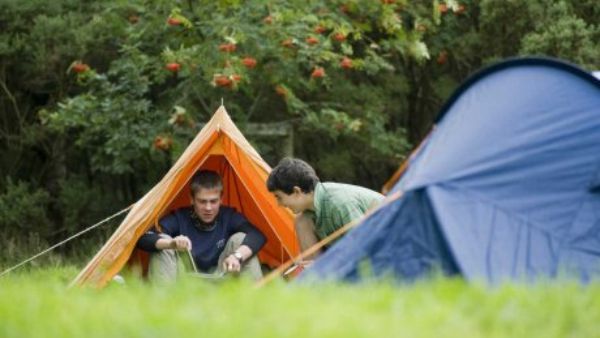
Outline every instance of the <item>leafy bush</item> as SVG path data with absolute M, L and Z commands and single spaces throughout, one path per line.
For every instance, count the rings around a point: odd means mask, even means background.
M 15 183 L 9 178 L 6 186 L 3 190 L 0 195 L 0 228 L 3 234 L 10 236 L 25 236 L 32 232 L 39 232 L 40 229 L 46 229 L 42 235 L 47 235 L 51 230 L 49 225 L 51 224 L 47 212 L 49 201 L 49 195 L 45 190 L 32 187 L 29 183 L 23 182 L 19 182 Z

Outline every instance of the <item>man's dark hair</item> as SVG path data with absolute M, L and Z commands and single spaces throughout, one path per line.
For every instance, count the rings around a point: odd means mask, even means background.
M 294 186 L 298 186 L 304 193 L 312 192 L 319 181 L 319 179 L 314 169 L 307 163 L 300 159 L 288 158 L 283 158 L 271 172 L 267 180 L 267 187 L 270 192 L 273 192 L 279 190 L 289 195 L 293 192 Z
M 207 189 L 218 189 L 222 190 L 223 186 L 222 181 L 220 176 L 217 172 L 209 170 L 200 170 L 194 175 L 191 180 L 190 186 L 192 197 L 202 188 Z

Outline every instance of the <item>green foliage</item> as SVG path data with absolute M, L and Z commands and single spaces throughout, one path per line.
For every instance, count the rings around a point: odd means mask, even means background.
M 19 182 L 15 183 L 9 178 L 5 187 L 0 192 L 0 224 L 0 228 L 5 237 L 18 237 L 25 236 L 38 229 L 45 229 L 50 232 L 50 221 L 48 217 L 47 211 L 49 203 L 49 196 L 47 192 L 40 188 L 33 187 L 29 184 L 25 182 Z
M 106 217 L 110 214 L 117 211 L 110 204 L 113 197 L 105 193 L 97 186 L 91 185 L 83 179 L 78 177 L 71 177 L 61 182 L 61 189 L 58 197 L 58 201 L 61 210 L 64 210 L 63 225 L 61 230 L 63 235 L 75 233 L 83 226 L 89 226 Z
M 14 264 L 17 260 L 26 258 L 27 254 L 46 246 L 46 240 L 52 233 L 52 223 L 47 212 L 50 202 L 49 194 L 43 189 L 31 185 L 25 182 L 14 182 L 8 177 L 6 184 L 0 192 L 0 228 L 3 235 L 0 240 L 0 247 L 2 247 L 2 254 L 0 257 L 0 262 L 6 261 Z
M 0 263 L 14 264 L 47 248 L 53 244 L 80 230 L 95 223 L 99 220 L 116 211 L 111 204 L 115 197 L 102 191 L 97 187 L 91 186 L 81 178 L 73 177 L 61 182 L 59 195 L 57 197 L 57 205 L 53 207 L 51 197 L 45 189 L 26 182 L 20 182 L 14 183 L 9 177 L 6 185 L 0 193 L 0 231 L 4 234 L 0 240 L 0 245 L 3 249 L 0 258 Z M 93 248 L 98 249 L 100 244 L 107 239 L 116 226 L 114 221 L 95 231 L 92 236 L 85 235 L 53 252 L 70 253 L 73 259 L 86 260 L 93 254 Z M 62 224 L 57 225 L 51 216 L 52 210 L 58 210 L 64 211 Z M 51 257 L 36 263 L 60 261 L 59 257 L 50 255 Z
M 78 79 L 83 87 L 87 88 L 88 92 L 66 100 L 58 105 L 58 109 L 52 112 L 43 110 L 40 115 L 43 122 L 49 126 L 50 130 L 63 135 L 69 133 L 75 134 L 75 145 L 90 155 L 92 169 L 100 171 L 117 174 L 134 171 L 134 164 L 148 162 L 148 155 L 153 138 L 149 135 L 157 134 L 158 130 L 165 129 L 167 125 L 165 114 L 153 109 L 151 103 L 145 96 L 149 89 L 149 81 L 143 70 L 150 66 L 147 57 L 130 49 L 131 57 L 114 64 L 106 75 L 98 74 L 92 70 L 82 73 Z
M 177 154 L 197 131 L 166 124 L 174 106 L 180 107 L 188 112 L 187 121 L 205 121 L 215 108 L 220 97 L 224 97 L 228 109 L 238 123 L 300 120 L 297 148 L 300 154 L 306 149 L 304 144 L 318 133 L 326 137 L 335 148 L 344 149 L 344 145 L 334 143 L 342 133 L 375 155 L 368 162 L 375 162 L 383 156 L 388 168 L 395 166 L 408 147 L 400 125 L 388 132 L 388 120 L 381 110 L 383 104 L 367 107 L 365 101 L 374 96 L 385 99 L 385 93 L 361 84 L 365 81 L 377 84 L 394 71 L 393 55 L 418 61 L 428 56 L 426 46 L 419 41 L 419 34 L 405 27 L 397 12 L 405 5 L 358 1 L 349 3 L 344 13 L 335 3 L 325 4 L 315 1 L 276 1 L 268 4 L 256 3 L 242 5 L 230 2 L 206 2 L 176 8 L 170 2 L 155 2 L 152 12 L 144 1 L 136 6 L 113 4 L 83 26 L 84 36 L 108 30 L 119 48 L 101 39 L 98 43 L 114 53 L 105 71 L 93 64 L 94 55 L 84 55 L 93 69 L 75 74 L 73 64 L 70 73 L 75 76 L 80 94 L 63 100 L 54 108 L 43 110 L 40 115 L 44 125 L 88 155 L 92 170 L 115 174 L 134 173 L 137 169 L 160 161 L 152 147 Z M 322 77 L 310 76 L 318 66 L 325 69 Z M 387 142 L 384 146 L 373 141 L 383 135 Z M 349 176 L 351 181 L 360 181 L 363 174 Z M 357 96 L 365 98 L 362 102 L 345 99 Z M 165 69 L 166 64 L 176 64 L 174 70 Z M 342 67 L 344 56 L 352 60 Z M 285 94 L 277 93 L 276 87 L 284 88 Z M 109 28 L 104 26 L 108 21 L 116 23 Z M 327 156 L 320 152 L 314 156 Z
M 521 54 L 546 55 L 550 55 L 569 60 L 584 67 L 592 70 L 599 66 L 600 45 L 596 42 L 600 40 L 600 26 L 595 26 L 591 23 L 587 23 L 583 19 L 576 17 L 566 2 L 558 2 L 549 7 L 544 14 L 544 19 L 540 21 L 535 30 L 524 37 L 522 41 Z

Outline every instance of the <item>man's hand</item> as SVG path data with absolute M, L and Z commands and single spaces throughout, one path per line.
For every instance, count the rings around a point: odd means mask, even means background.
M 184 251 L 191 250 L 192 248 L 192 244 L 190 239 L 186 236 L 181 235 L 174 238 L 173 237 L 170 244 L 170 248 L 173 249 L 180 251 Z
M 240 272 L 241 268 L 241 265 L 239 260 L 232 254 L 227 257 L 223 262 L 223 267 L 224 271 L 229 272 Z
M 289 268 L 283 273 L 283 277 L 291 274 L 292 276 L 296 276 L 302 272 L 313 264 L 314 260 L 304 260 L 297 262 Z
M 305 269 L 311 266 L 314 262 L 314 260 L 303 260 L 299 262 L 298 262 L 297 266 L 298 265 L 304 268 Z

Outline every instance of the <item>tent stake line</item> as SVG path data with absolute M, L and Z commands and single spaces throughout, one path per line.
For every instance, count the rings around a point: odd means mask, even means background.
M 134 206 L 132 205 L 116 213 L 93 225 L 81 231 L 58 243 L 35 255 L 27 259 L 22 262 L 7 269 L 0 274 L 0 278 L 14 270 L 32 261 L 41 256 L 62 245 L 68 242 L 73 239 L 74 239 L 93 229 L 98 227 L 114 218 L 131 209 Z

